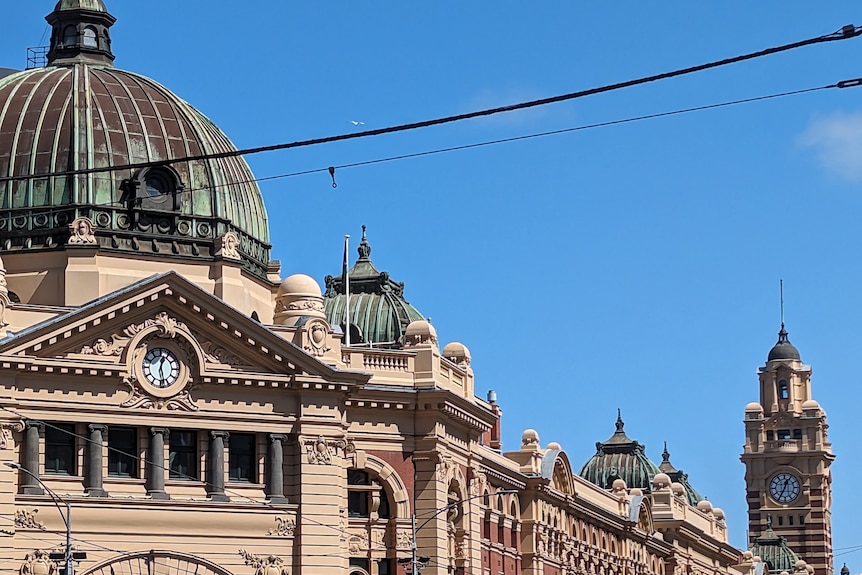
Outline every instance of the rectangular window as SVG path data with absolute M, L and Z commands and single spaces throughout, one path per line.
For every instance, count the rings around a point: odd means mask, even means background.
M 779 515 L 778 518 L 778 524 L 779 526 L 783 526 L 783 516 Z
M 195 480 L 199 480 L 197 446 L 197 432 L 193 431 L 171 431 L 169 439 L 170 444 L 169 453 L 169 477 L 172 479 Z
M 75 433 L 75 424 L 47 424 L 45 428 L 45 472 L 55 474 L 74 475 L 76 466 Z
M 391 575 L 395 572 L 392 569 L 392 559 L 382 559 L 378 561 L 378 575 Z
M 799 525 L 801 526 L 805 524 L 805 517 L 804 515 L 800 515 L 799 518 Z
M 789 429 L 784 429 L 786 430 L 779 430 L 778 433 L 778 439 L 781 440 L 787 440 L 791 439 L 791 434 Z
M 802 430 L 800 429 L 794 429 L 793 432 L 793 439 L 798 440 L 802 439 Z
M 794 522 L 794 519 L 792 515 L 788 516 L 788 521 L 790 526 L 793 526 Z
M 108 476 L 137 478 L 139 469 L 138 460 L 138 452 L 137 429 L 126 427 L 109 427 L 108 434 Z
M 767 440 L 770 441 L 774 440 L 774 433 L 772 430 L 768 430 L 766 433 L 767 437 Z
M 255 434 L 237 434 L 231 433 L 229 439 L 229 481 L 257 483 L 257 476 L 256 439 Z

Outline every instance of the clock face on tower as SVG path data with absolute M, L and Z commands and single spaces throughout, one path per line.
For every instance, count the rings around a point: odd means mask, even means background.
M 800 482 L 798 478 L 790 473 L 783 472 L 775 475 L 769 482 L 769 493 L 774 500 L 779 503 L 788 503 L 794 500 L 799 496 L 800 490 Z
M 157 347 L 149 350 L 144 357 L 141 366 L 143 374 L 149 384 L 157 388 L 164 389 L 168 388 L 175 384 L 179 379 L 180 369 L 179 361 L 176 356 L 171 350 Z

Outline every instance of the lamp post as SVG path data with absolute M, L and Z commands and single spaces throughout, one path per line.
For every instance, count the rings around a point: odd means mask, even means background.
M 2 464 L 26 474 L 37 481 L 50 496 L 58 510 L 66 528 L 66 538 L 65 551 L 62 557 L 65 563 L 65 575 L 74 575 L 75 572 L 76 560 L 81 559 L 86 559 L 86 552 L 74 552 L 71 543 L 71 525 L 70 520 L 71 506 L 69 502 L 63 500 L 51 489 L 35 474 L 26 468 L 15 462 L 7 461 Z M 55 554 L 51 554 L 51 559 L 60 559 Z M 65 513 L 60 505 L 61 501 L 65 506 Z
M 468 501 L 484 496 L 484 494 L 479 494 L 458 500 L 438 509 L 429 517 L 417 527 L 415 509 L 411 518 L 412 522 L 412 531 L 411 558 L 399 559 L 397 562 L 405 566 L 405 573 L 407 573 L 407 564 L 411 565 L 410 575 L 418 575 L 419 571 L 425 568 L 430 560 L 430 557 L 424 556 L 418 556 L 417 539 L 418 532 L 440 514 L 448 510 L 458 506 Z M 518 493 L 518 490 L 498 490 L 494 494 L 511 494 Z

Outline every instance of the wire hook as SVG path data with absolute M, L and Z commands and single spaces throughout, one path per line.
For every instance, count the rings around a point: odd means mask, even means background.
M 329 166 L 328 170 L 332 179 L 332 188 L 337 188 L 337 184 L 335 180 L 335 174 L 336 168 L 333 166 Z

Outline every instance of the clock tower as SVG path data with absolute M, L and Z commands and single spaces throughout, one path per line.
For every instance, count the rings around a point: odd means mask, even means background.
M 802 362 L 797 348 L 790 343 L 787 332 L 782 323 L 777 342 L 769 352 L 766 364 L 758 369 L 760 400 L 745 407 L 745 446 L 741 459 L 747 469 L 745 475 L 749 516 L 749 546 L 770 527 L 775 536 L 784 538 L 788 547 L 813 568 L 816 575 L 833 575 L 830 504 L 830 465 L 835 458 L 827 434 L 826 414 L 812 397 L 811 382 L 812 368 Z

